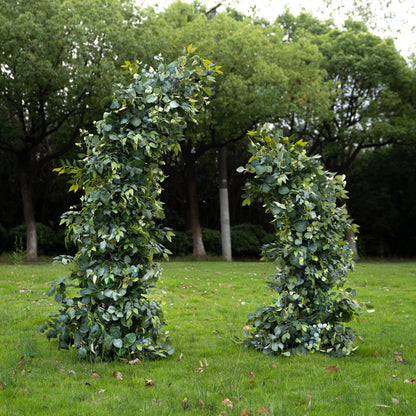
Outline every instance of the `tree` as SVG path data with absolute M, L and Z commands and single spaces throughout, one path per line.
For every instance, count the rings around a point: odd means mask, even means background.
M 412 90 L 413 72 L 389 39 L 385 40 L 369 33 L 363 23 L 347 21 L 342 31 L 320 22 L 308 15 L 301 15 L 296 18 L 287 13 L 278 19 L 292 42 L 306 36 L 317 45 L 323 56 L 321 67 L 326 73 L 326 86 L 332 89 L 328 108 L 319 114 L 313 113 L 294 113 L 283 123 L 286 133 L 308 141 L 310 154 L 321 153 L 326 168 L 339 173 L 347 173 L 359 153 L 365 149 L 371 149 L 395 143 L 406 143 L 414 139 L 415 115 L 409 92 Z
M 158 57 L 157 69 L 127 64 L 132 80 L 127 86 L 119 85 L 102 120 L 96 124 L 98 134 L 85 136 L 87 153 L 79 165 L 65 167 L 59 170 L 72 172 L 72 190 L 83 189 L 80 208 L 74 208 L 63 215 L 62 221 L 67 227 L 68 236 L 77 246 L 78 250 L 73 260 L 74 271 L 51 287 L 49 294 L 56 293 L 55 299 L 61 307 L 42 329 L 49 338 L 59 338 L 59 348 L 77 347 L 80 358 L 98 356 L 104 359 L 166 356 L 174 351 L 167 344 L 167 333 L 163 329 L 164 322 L 160 304 L 151 297 L 150 290 L 159 278 L 160 267 L 154 260 L 155 256 L 167 256 L 168 252 L 163 246 L 164 240 L 172 234 L 159 226 L 163 211 L 160 197 L 163 174 L 160 168 L 163 154 L 172 149 L 178 150 L 183 130 L 208 101 L 206 88 L 213 80 L 218 68 L 209 62 L 191 54 L 190 47 L 187 54 L 168 64 Z M 74 283 L 79 290 L 75 297 L 67 292 L 67 283 Z M 69 257 L 63 256 L 64 264 Z
M 13 157 L 15 169 L 18 175 L 27 233 L 27 259 L 37 258 L 37 246 L 34 203 L 38 175 L 43 166 L 72 148 L 81 128 L 90 124 L 100 108 L 102 99 L 110 93 L 112 84 L 119 73 L 120 66 L 125 60 L 134 58 L 136 41 L 133 29 L 139 19 L 130 0 L 120 1 L 102 0 L 98 1 L 88 0 L 41 0 L 34 2 L 14 2 L 0 0 L 0 149 Z
M 248 314 L 249 324 L 253 326 L 253 332 L 246 331 L 246 344 L 267 353 L 289 355 L 293 352 L 320 351 L 337 355 L 349 355 L 355 348 L 356 332 L 345 325 L 358 315 L 360 307 L 355 298 L 355 291 L 342 289 L 347 273 L 353 267 L 352 252 L 346 240 L 346 233 L 354 229 L 344 206 L 338 206 L 338 201 L 346 198 L 344 177 L 325 171 L 318 156 L 308 156 L 305 150 L 306 142 L 296 141 L 292 138 L 272 138 L 264 129 L 249 133 L 252 137 L 251 150 L 252 156 L 245 168 L 240 166 L 239 171 L 251 173 L 250 184 L 246 190 L 244 204 L 249 204 L 259 196 L 263 197 L 265 210 L 271 214 L 275 232 L 275 242 L 264 248 L 264 258 L 275 262 L 277 271 L 270 278 L 270 286 L 278 295 L 272 306 L 258 307 L 255 313 Z

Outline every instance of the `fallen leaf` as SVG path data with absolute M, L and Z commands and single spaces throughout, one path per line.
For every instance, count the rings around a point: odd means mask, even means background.
M 240 416 L 249 416 L 249 412 L 247 408 L 245 408 L 240 412 Z
M 145 387 L 151 387 L 155 385 L 155 382 L 153 380 L 144 378 L 145 383 Z
M 401 362 L 399 363 L 405 364 L 407 363 L 405 359 L 404 359 L 399 355 L 395 355 L 395 361 L 397 362 Z
M 397 399 L 393 398 L 392 397 L 392 402 L 397 405 L 398 404 L 401 402 Z
M 102 394 L 107 390 L 105 389 L 101 389 L 97 391 L 96 390 L 95 394 Z
M 0 382 L 0 390 L 4 390 L 6 386 L 6 383 Z
M 137 358 L 135 359 L 134 359 L 130 361 L 127 362 L 131 365 L 136 365 L 137 363 L 137 365 L 141 364 L 141 360 Z
M 100 375 L 98 373 L 94 372 L 91 373 L 91 378 L 100 378 Z
M 375 350 L 374 354 L 376 358 L 378 356 L 379 352 L 378 350 Z
M 233 409 L 233 404 L 231 400 L 227 398 L 225 398 L 221 403 L 221 405 L 227 406 L 229 409 Z
M 188 408 L 188 402 L 187 404 L 188 400 L 188 399 L 189 398 L 185 397 L 182 402 L 182 407 L 184 410 Z
M 84 385 L 91 386 L 91 383 L 87 382 L 84 382 Z
M 307 409 L 311 404 L 311 395 L 307 394 L 307 398 L 309 399 L 309 404 L 308 402 Z
M 398 375 L 394 375 L 396 374 L 392 375 L 392 378 L 397 379 L 399 378 Z
M 69 375 L 70 374 L 74 374 L 75 376 L 76 372 L 73 370 L 68 370 Z
M 198 399 L 199 404 L 204 408 L 205 406 L 205 404 L 203 400 L 202 399 Z
M 123 380 L 123 377 L 121 372 L 118 372 L 114 371 L 112 375 L 112 377 L 117 379 L 119 380 Z
M 328 373 L 339 372 L 340 370 L 337 366 L 333 365 L 326 367 L 326 372 Z
M 249 331 L 251 329 L 250 326 L 244 326 L 243 329 L 245 331 Z
M 255 378 L 255 376 L 253 372 L 250 372 L 247 374 L 248 378 L 252 378 L 251 379 Z
M 178 358 L 177 362 L 180 362 L 182 360 L 183 354 L 182 352 Z
M 258 413 L 261 415 L 266 416 L 270 416 L 270 412 L 268 408 L 264 407 L 260 409 Z
M 409 384 L 407 383 L 412 384 L 416 384 L 416 380 L 415 379 L 409 380 L 410 379 L 406 379 L 405 378 L 404 383 Z

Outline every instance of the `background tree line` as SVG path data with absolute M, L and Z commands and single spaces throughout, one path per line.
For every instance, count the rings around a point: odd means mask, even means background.
M 65 180 L 51 172 L 61 158 L 73 159 L 81 150 L 75 146 L 81 128 L 89 128 L 99 116 L 114 83 L 123 81 L 122 63 L 136 59 L 152 65 L 154 55 L 161 54 L 168 61 L 175 59 L 192 42 L 199 55 L 222 66 L 223 74 L 214 85 L 210 108 L 198 118 L 198 125 L 188 128 L 179 154 L 168 153 L 164 168 L 167 178 L 164 183 L 165 224 L 179 232 L 172 251 L 191 251 L 200 258 L 208 252 L 220 253 L 219 171 L 226 172 L 234 251 L 243 255 L 251 255 L 238 247 L 241 241 L 256 247 L 267 238 L 269 224 L 259 201 L 248 208 L 240 206 L 245 177 L 236 173 L 236 168 L 247 162 L 246 131 L 265 123 L 273 130 L 308 141 L 309 153 L 320 153 L 328 170 L 345 174 L 350 192 L 349 211 L 361 228 L 359 248 L 364 256 L 415 256 L 416 213 L 414 207 L 416 170 L 411 156 L 415 155 L 415 69 L 398 52 L 392 41 L 371 34 L 363 23 L 347 20 L 341 29 L 329 21 L 321 21 L 308 14 L 292 15 L 287 11 L 274 22 L 243 15 L 233 9 L 209 9 L 199 3 L 187 4 L 178 1 L 159 14 L 150 9 L 140 10 L 130 1 L 43 0 L 36 2 L 11 2 L 0 0 L 0 179 L 2 186 L 0 205 L 0 246 L 12 249 L 15 236 L 27 230 L 27 257 L 36 258 L 39 238 L 55 242 L 45 249 L 55 253 L 64 250 L 62 233 L 58 232 L 59 217 L 80 195 L 68 193 Z M 50 226 L 55 233 L 45 237 L 49 230 L 35 223 Z

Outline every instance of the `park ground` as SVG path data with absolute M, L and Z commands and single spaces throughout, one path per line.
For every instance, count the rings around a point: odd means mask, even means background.
M 94 414 L 107 415 L 310 415 L 416 415 L 416 358 L 414 325 L 416 305 L 416 262 L 359 262 L 345 285 L 357 289 L 357 299 L 362 302 L 371 302 L 374 312 L 364 311 L 359 320 L 350 324 L 364 336 L 364 341 L 351 357 L 334 358 L 319 353 L 287 357 L 265 355 L 232 342 L 235 337 L 242 337 L 247 315 L 260 304 L 269 304 L 273 295 L 266 287 L 267 276 L 274 271 L 274 265 L 257 262 L 227 262 L 217 261 L 195 262 L 172 261 L 162 263 L 162 277 L 152 295 L 162 303 L 175 353 L 167 359 L 148 361 L 85 362 L 78 359 L 76 351 L 58 350 L 57 344 L 36 331 L 55 307 L 54 301 L 46 295 L 50 283 L 66 274 L 68 269 L 45 262 L 33 264 L 14 265 L 2 257 L 0 264 L 0 293 L 2 297 L 0 312 L 0 415 L 42 415 L 47 414 L 74 415 Z

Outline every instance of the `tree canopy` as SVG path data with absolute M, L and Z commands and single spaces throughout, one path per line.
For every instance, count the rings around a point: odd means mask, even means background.
M 42 167 L 53 159 L 72 149 L 81 128 L 91 123 L 101 105 L 101 101 L 110 93 L 112 84 L 120 72 L 120 66 L 125 60 L 134 58 L 136 41 L 133 30 L 139 20 L 130 1 L 120 1 L 42 0 L 34 2 L 13 2 L 2 0 L 0 4 L 0 128 L 0 149 L 12 155 L 18 174 L 21 190 L 28 237 L 27 254 L 30 258 L 36 257 L 36 231 L 34 225 L 35 214 L 33 204 L 36 191 L 36 179 Z
M 290 43 L 306 36 L 317 46 L 323 58 L 320 65 L 325 72 L 326 87 L 330 86 L 330 102 L 323 116 L 294 113 L 291 120 L 286 122 L 288 132 L 308 141 L 311 153 L 318 153 L 322 155 L 325 165 L 332 170 L 343 173 L 347 172 L 358 154 L 364 149 L 380 147 L 394 143 L 407 143 L 415 138 L 415 109 L 411 103 L 409 94 L 413 80 L 413 72 L 399 53 L 391 40 L 384 40 L 368 32 L 363 23 L 347 21 L 344 28 L 340 30 L 318 21 L 309 15 L 301 15 L 296 18 L 288 13 L 278 19 L 285 29 Z

